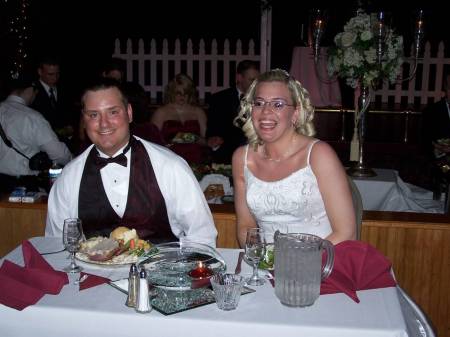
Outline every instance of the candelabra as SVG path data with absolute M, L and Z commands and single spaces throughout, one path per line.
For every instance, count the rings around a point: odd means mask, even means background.
M 356 164 L 347 171 L 352 176 L 367 177 L 376 175 L 374 171 L 364 163 L 364 144 L 366 129 L 366 118 L 371 99 L 370 93 L 382 81 L 389 77 L 391 82 L 395 80 L 391 76 L 393 71 L 390 67 L 396 63 L 400 69 L 400 64 L 390 55 L 393 47 L 398 48 L 401 55 L 401 38 L 393 45 L 394 34 L 392 29 L 388 26 L 385 12 L 381 11 L 374 15 L 366 15 L 363 10 L 358 9 L 357 16 L 348 23 L 344 32 L 335 37 L 335 41 L 340 52 L 334 55 L 334 62 L 330 62 L 337 75 L 347 77 L 347 83 L 353 87 L 359 87 L 358 101 L 355 105 L 355 133 L 351 146 L 351 161 L 357 159 Z M 320 57 L 320 48 L 326 22 L 323 10 L 313 10 L 310 23 L 311 35 L 312 40 L 310 44 L 316 68 Z M 418 10 L 415 23 L 413 53 L 414 65 L 407 77 L 397 79 L 397 81 L 408 81 L 414 78 L 423 43 L 424 31 L 424 11 Z M 367 58 L 370 53 L 370 49 L 375 51 L 374 59 Z M 353 62 L 359 58 L 363 65 L 357 65 Z M 367 30 L 360 28 L 367 22 Z M 356 71 L 349 72 L 350 68 Z M 344 63 L 350 60 L 352 63 Z

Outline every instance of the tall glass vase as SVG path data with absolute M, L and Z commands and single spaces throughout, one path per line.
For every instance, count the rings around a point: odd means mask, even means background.
M 370 102 L 370 87 L 363 84 L 363 81 L 360 81 L 361 85 L 360 90 L 360 94 L 358 100 L 358 107 L 359 115 L 357 119 L 357 123 L 359 146 L 359 157 L 357 162 L 351 167 L 347 170 L 348 174 L 353 177 L 372 177 L 377 175 L 370 167 L 365 164 L 364 159 L 364 143 L 366 131 L 366 117 L 368 109 Z

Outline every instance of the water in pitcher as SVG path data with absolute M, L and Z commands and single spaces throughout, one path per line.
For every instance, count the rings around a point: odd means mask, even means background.
M 332 244 L 316 236 L 307 234 L 275 234 L 275 294 L 284 305 L 298 307 L 302 307 L 312 305 L 319 296 L 321 280 L 325 276 L 322 272 L 322 249 L 326 248 L 328 253 L 327 257 L 332 259 L 333 252 L 328 251 L 329 247 L 332 251 Z

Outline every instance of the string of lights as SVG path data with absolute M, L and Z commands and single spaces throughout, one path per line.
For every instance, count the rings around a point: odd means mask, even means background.
M 28 14 L 29 8 L 29 0 L 20 0 L 17 4 L 17 6 L 14 10 L 9 21 L 9 33 L 11 37 L 12 44 L 16 50 L 12 54 L 10 69 L 10 76 L 13 78 L 18 78 L 23 72 L 27 58 L 28 58 L 27 49 L 28 42 L 30 39 L 29 18 Z

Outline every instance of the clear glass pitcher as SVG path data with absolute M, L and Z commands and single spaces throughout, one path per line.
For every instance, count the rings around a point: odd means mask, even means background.
M 330 274 L 333 268 L 334 260 L 334 247 L 332 243 L 317 236 L 311 234 L 297 233 L 282 233 L 277 230 L 274 236 L 275 291 L 275 293 L 283 305 L 295 307 L 311 306 L 319 296 L 321 281 L 327 278 Z M 322 252 L 324 248 L 327 253 L 327 259 L 322 269 Z

